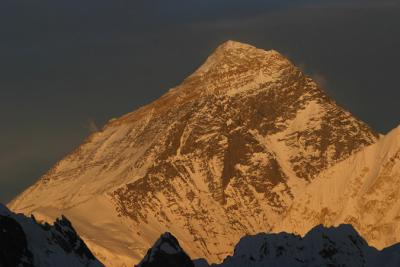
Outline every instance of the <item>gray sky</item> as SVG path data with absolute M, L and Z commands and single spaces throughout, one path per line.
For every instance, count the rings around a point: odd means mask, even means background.
M 293 1 L 219 0 L 131 0 L 127 1 L 111 0 L 1 0 L 0 5 L 0 136 L 0 202 L 6 202 L 35 181 L 56 162 L 81 143 L 95 125 L 100 128 L 109 119 L 131 111 L 157 98 L 173 86 L 178 84 L 204 61 L 208 54 L 221 42 L 230 39 L 249 43 L 261 48 L 278 50 L 321 83 L 333 98 L 378 131 L 384 133 L 400 124 L 399 108 L 400 90 L 398 83 L 400 65 L 400 0 Z

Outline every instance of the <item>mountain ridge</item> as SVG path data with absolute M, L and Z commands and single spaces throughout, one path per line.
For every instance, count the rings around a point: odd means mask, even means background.
M 399 241 L 396 237 L 400 234 L 397 209 L 400 205 L 400 201 L 397 190 L 400 180 L 400 127 L 396 127 L 386 135 L 380 138 L 377 143 L 373 144 L 358 152 L 324 172 L 309 186 L 304 191 L 293 204 L 292 209 L 277 229 L 291 232 L 302 233 L 317 222 L 322 222 L 326 225 L 336 225 L 340 223 L 352 223 L 367 240 L 375 240 L 374 244 L 378 249 Z M 310 205 L 310 197 L 315 200 Z
M 51 225 L 47 223 L 42 224 L 36 221 L 34 217 L 28 218 L 20 214 L 14 214 L 0 203 L 0 266 L 8 267 L 9 266 L 37 267 L 66 266 L 75 266 L 100 267 L 104 265 L 96 259 L 86 245 L 76 233 L 69 220 L 65 217 L 58 218 Z
M 377 266 L 388 267 L 398 266 L 400 262 L 400 243 L 379 251 L 375 248 L 370 246 L 358 233 L 352 226 L 343 224 L 336 227 L 326 227 L 318 225 L 309 230 L 304 236 L 300 236 L 283 232 L 270 234 L 260 233 L 254 235 L 242 237 L 235 247 L 233 254 L 225 258 L 222 263 L 208 265 L 205 261 L 193 261 L 194 266 L 233 267 L 246 266 L 257 267 L 266 266 L 295 267 L 326 266 L 373 267 Z M 161 236 L 154 246 L 148 252 L 158 251 L 158 255 L 168 254 L 170 258 L 179 258 L 183 250 L 180 248 L 174 251 L 159 252 L 163 249 L 156 245 L 162 242 L 166 242 L 165 237 Z M 158 256 L 154 255 L 153 258 L 147 257 L 142 261 L 153 267 L 159 267 L 163 266 L 162 261 L 163 256 Z M 172 241 L 179 246 L 178 242 L 172 234 L 168 234 Z M 188 264 L 178 263 L 174 267 L 184 267 L 189 266 Z

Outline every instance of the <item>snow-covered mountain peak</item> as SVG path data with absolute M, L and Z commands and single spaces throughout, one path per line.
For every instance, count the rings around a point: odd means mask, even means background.
M 254 57 L 254 55 L 258 55 L 260 58 L 272 56 L 273 55 L 280 56 L 276 58 L 284 58 L 280 53 L 274 50 L 268 50 L 260 49 L 256 47 L 249 44 L 238 42 L 239 41 L 228 40 L 217 47 L 211 54 L 208 58 L 211 62 L 216 63 L 216 61 L 223 61 L 236 60 L 240 61 L 240 59 L 244 59 L 247 57 Z
M 163 234 L 162 234 L 159 239 L 155 244 L 154 247 L 168 254 L 173 254 L 181 252 L 182 250 L 177 240 L 176 239 L 171 233 L 167 232 Z
M 141 258 L 162 232 L 171 231 L 181 240 L 183 246 L 193 257 L 206 258 L 214 263 L 223 259 L 237 240 L 245 234 L 269 231 L 286 214 L 297 194 L 322 172 L 376 141 L 377 136 L 367 125 L 336 104 L 308 77 L 285 58 L 273 51 L 266 51 L 247 45 L 229 42 L 216 50 L 201 68 L 182 83 L 152 103 L 112 121 L 101 131 L 91 136 L 85 143 L 55 166 L 34 185 L 9 204 L 16 211 L 52 219 L 64 213 L 69 217 L 94 251 L 102 255 L 105 262 Z M 110 234 L 101 229 L 115 229 Z
M 181 107 L 212 98 L 220 98 L 243 96 L 253 96 L 263 92 L 276 90 L 275 94 L 291 94 L 300 97 L 299 93 L 293 92 L 290 93 L 285 90 L 280 91 L 278 90 L 284 86 L 297 80 L 303 83 L 308 83 L 308 87 L 318 87 L 315 83 L 302 74 L 299 69 L 292 64 L 289 60 L 274 50 L 263 50 L 247 44 L 233 41 L 227 41 L 216 48 L 199 68 L 179 85 L 171 89 L 157 100 L 137 110 L 109 123 L 108 126 L 119 125 L 127 122 L 136 121 L 146 117 L 150 113 L 154 116 L 161 116 L 172 109 Z M 286 87 L 287 90 L 294 90 L 299 89 L 299 87 Z M 304 95 L 309 90 L 304 90 Z M 271 92 L 271 97 L 275 93 Z
M 204 83 L 202 94 L 209 93 L 235 94 L 239 90 L 230 90 L 231 88 L 240 86 L 241 92 L 264 87 L 263 84 L 276 82 L 284 76 L 289 71 L 294 68 L 293 64 L 279 53 L 273 50 L 266 51 L 247 44 L 233 41 L 227 41 L 215 49 L 215 50 L 207 59 L 204 64 L 185 80 L 183 84 Z
M 166 232 L 160 236 L 160 237 L 155 243 L 148 251 L 146 255 L 142 261 L 136 267 L 157 267 L 161 266 L 166 267 L 194 267 L 194 265 L 187 254 L 182 249 L 177 239 L 170 233 Z
M 249 44 L 244 43 L 232 40 L 227 40 L 218 47 L 217 50 L 220 49 L 225 50 L 242 49 L 251 49 L 255 48 L 255 47 Z

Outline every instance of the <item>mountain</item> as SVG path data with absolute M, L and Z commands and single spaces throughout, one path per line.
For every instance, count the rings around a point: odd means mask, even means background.
M 400 246 L 399 244 L 380 251 L 375 248 L 369 246 L 367 242 L 357 233 L 351 225 L 341 225 L 336 228 L 326 228 L 320 225 L 312 229 L 303 237 L 283 232 L 276 234 L 260 234 L 253 236 L 249 236 L 242 238 L 235 248 L 233 256 L 226 258 L 222 264 L 215 266 L 226 267 L 239 267 L 246 266 L 259 267 L 264 266 L 297 267 L 338 266 L 345 267 L 392 267 L 399 266 L 400 262 Z
M 21 214 L 15 214 L 10 211 L 4 206 L 0 204 L 0 267 L 13 267 L 17 266 L 26 267 L 76 266 L 99 267 L 105 266 L 97 260 L 77 234 L 69 221 L 64 217 L 55 221 L 53 225 L 39 223 L 33 218 L 28 218 Z
M 320 225 L 310 230 L 304 237 L 283 232 L 275 234 L 268 234 L 262 233 L 252 236 L 243 237 L 236 246 L 233 255 L 227 257 L 221 264 L 212 264 L 213 267 L 263 267 L 267 266 L 292 267 L 315 267 L 319 266 L 346 267 L 396 267 L 400 265 L 400 244 L 385 249 L 381 251 L 369 246 L 367 242 L 357 233 L 351 225 L 341 225 L 337 227 L 327 228 Z M 153 264 L 152 267 L 163 267 L 162 261 L 163 257 L 154 255 L 152 259 Z M 174 265 L 177 267 L 183 267 L 191 265 Z M 171 241 L 176 239 L 169 234 Z M 148 251 L 156 249 L 155 246 Z
M 180 246 L 176 238 L 171 234 L 167 232 L 163 234 L 147 253 L 143 260 L 135 267 L 155 267 L 159 266 L 168 267 L 194 267 L 194 264 L 190 258 L 183 250 Z
M 332 167 L 324 171 L 299 195 L 288 210 L 284 220 L 275 227 L 274 231 L 287 231 L 303 234 L 316 224 L 322 223 L 329 226 L 344 223 L 352 224 L 361 234 L 365 238 L 376 247 L 382 248 L 400 241 L 400 127 L 397 127 L 373 145 L 369 146 Z
M 265 51 L 246 44 L 228 41 L 217 48 L 200 68 L 177 86 L 155 101 L 133 112 L 108 122 L 102 130 L 92 135 L 78 148 L 58 163 L 36 183 L 9 204 L 10 209 L 51 221 L 62 213 L 69 217 L 81 236 L 98 258 L 108 266 L 131 266 L 145 255 L 148 247 L 164 232 L 170 231 L 174 233 L 190 256 L 216 262 L 223 260 L 242 236 L 277 229 L 290 210 L 295 210 L 293 204 L 304 191 L 331 168 L 378 141 L 379 136 L 364 123 L 339 106 L 310 78 L 305 75 L 287 59 L 276 51 Z M 388 237 L 379 235 L 372 241 L 380 242 Z M 319 221 L 305 216 L 306 221 Z M 310 230 L 300 226 L 298 230 Z

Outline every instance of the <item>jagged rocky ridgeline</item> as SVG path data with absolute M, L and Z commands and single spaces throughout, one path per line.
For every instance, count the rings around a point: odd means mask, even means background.
M 8 205 L 12 210 L 50 221 L 64 213 L 73 223 L 80 235 L 99 259 L 109 266 L 130 266 L 142 259 L 151 245 L 165 231 L 173 232 L 189 255 L 198 258 L 205 258 L 210 262 L 220 262 L 228 255 L 242 236 L 264 232 L 287 232 L 304 234 L 316 225 L 352 224 L 371 245 L 382 248 L 400 241 L 400 127 L 385 136 L 380 136 L 364 123 L 338 105 L 309 77 L 282 55 L 272 50 L 267 51 L 245 44 L 229 41 L 217 48 L 201 67 L 180 84 L 155 101 L 133 112 L 111 121 L 100 131 L 90 136 L 85 143 L 62 160 L 37 182 Z
M 212 264 L 213 267 L 270 267 L 274 266 L 285 267 L 315 267 L 319 266 L 344 267 L 396 267 L 400 266 L 400 244 L 398 244 L 380 251 L 375 248 L 369 246 L 367 242 L 357 233 L 351 225 L 341 225 L 337 227 L 326 228 L 321 225 L 314 228 L 303 237 L 296 235 L 286 233 L 268 234 L 259 234 L 242 238 L 236 246 L 233 255 L 227 257 L 221 264 Z M 165 233 L 149 250 L 147 254 L 137 267 L 205 267 L 210 265 L 204 260 L 199 260 L 191 261 L 187 254 L 183 251 L 175 237 L 169 233 Z
M 33 218 L 28 218 L 21 214 L 15 214 L 11 212 L 4 206 L 0 203 L 0 267 L 63 267 L 76 267 L 100 267 L 104 265 L 96 259 L 88 248 L 75 231 L 68 219 L 64 217 L 55 221 L 53 225 L 39 223 Z

